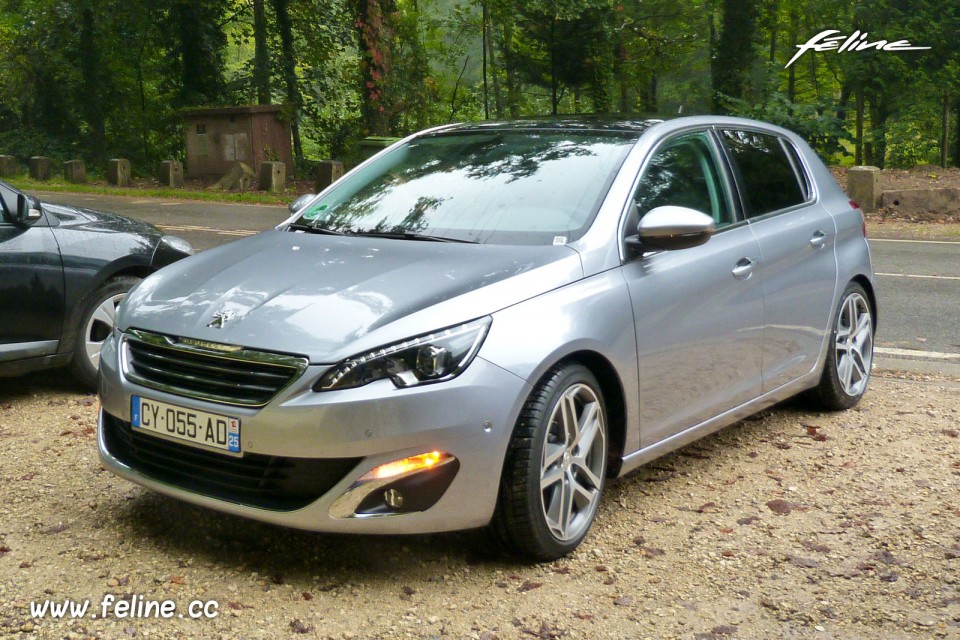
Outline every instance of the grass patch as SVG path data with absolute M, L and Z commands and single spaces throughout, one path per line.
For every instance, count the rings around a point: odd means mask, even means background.
M 116 187 L 97 183 L 75 184 L 54 178 L 48 181 L 39 181 L 26 177 L 7 178 L 8 183 L 24 191 L 40 191 L 118 196 L 207 201 L 230 203 L 275 205 L 286 205 L 301 194 L 289 189 L 279 193 L 251 192 L 227 192 L 202 190 L 186 188 L 182 189 L 155 187 Z

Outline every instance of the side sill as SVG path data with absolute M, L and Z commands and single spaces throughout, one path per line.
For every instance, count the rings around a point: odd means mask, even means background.
M 806 375 L 769 392 L 753 400 L 732 409 L 716 417 L 624 457 L 621 470 L 617 477 L 621 477 L 647 463 L 758 412 L 815 386 L 820 376 L 820 370 L 816 369 Z

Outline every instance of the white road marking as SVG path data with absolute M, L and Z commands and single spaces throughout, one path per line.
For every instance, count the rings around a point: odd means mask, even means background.
M 130 204 L 140 205 L 145 204 L 150 204 L 154 202 L 154 200 L 135 200 L 130 202 Z
M 960 276 L 949 276 L 927 275 L 909 274 L 887 273 L 879 273 L 879 272 L 874 275 L 880 276 L 893 277 L 926 279 L 947 280 L 960 280 Z
M 879 355 L 898 356 L 908 356 L 936 360 L 960 360 L 960 353 L 956 354 L 937 352 L 923 351 L 907 349 L 875 347 L 874 352 Z
M 260 232 L 253 230 L 231 230 L 217 229 L 203 226 L 191 225 L 169 225 L 159 224 L 157 226 L 164 230 L 171 231 L 190 231 L 210 233 L 221 235 L 236 236 L 243 237 L 255 235 Z
M 902 239 L 892 239 L 870 238 L 867 240 L 871 243 L 876 242 L 893 242 L 906 243 L 929 244 L 936 244 L 955 245 L 960 246 L 960 241 L 944 241 L 924 240 Z

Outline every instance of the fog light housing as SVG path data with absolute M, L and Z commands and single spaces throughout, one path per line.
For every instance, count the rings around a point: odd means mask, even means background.
M 382 464 L 367 472 L 351 485 L 330 507 L 330 516 L 338 518 L 374 517 L 396 515 L 425 511 L 437 503 L 449 487 L 459 470 L 459 460 L 451 454 L 440 451 L 431 451 Z

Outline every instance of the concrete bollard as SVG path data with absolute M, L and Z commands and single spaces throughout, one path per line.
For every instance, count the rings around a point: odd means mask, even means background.
M 0 155 L 0 177 L 12 177 L 16 175 L 16 161 L 14 156 L 6 155 Z
M 130 161 L 126 159 L 109 159 L 108 164 L 107 178 L 110 184 L 121 187 L 129 186 L 131 182 L 131 172 Z
M 316 189 L 317 193 L 325 189 L 341 177 L 344 173 L 343 163 L 335 160 L 324 160 L 317 165 L 316 172 Z
M 183 164 L 179 161 L 171 160 L 161 162 L 159 181 L 161 187 L 182 188 L 184 184 Z
M 284 191 L 285 185 L 285 170 L 286 166 L 284 162 L 266 161 L 260 165 L 259 180 L 259 189 L 273 193 Z
M 67 182 L 75 184 L 87 183 L 87 175 L 85 165 L 83 160 L 76 159 L 64 162 L 63 167 L 63 172 L 64 178 Z
M 876 211 L 881 201 L 881 173 L 879 168 L 871 166 L 857 166 L 849 168 L 847 191 L 849 196 L 860 205 L 863 212 L 868 213 Z
M 49 158 L 44 156 L 34 156 L 29 159 L 29 174 L 32 179 L 40 181 L 46 181 L 50 179 L 51 175 L 51 162 Z

